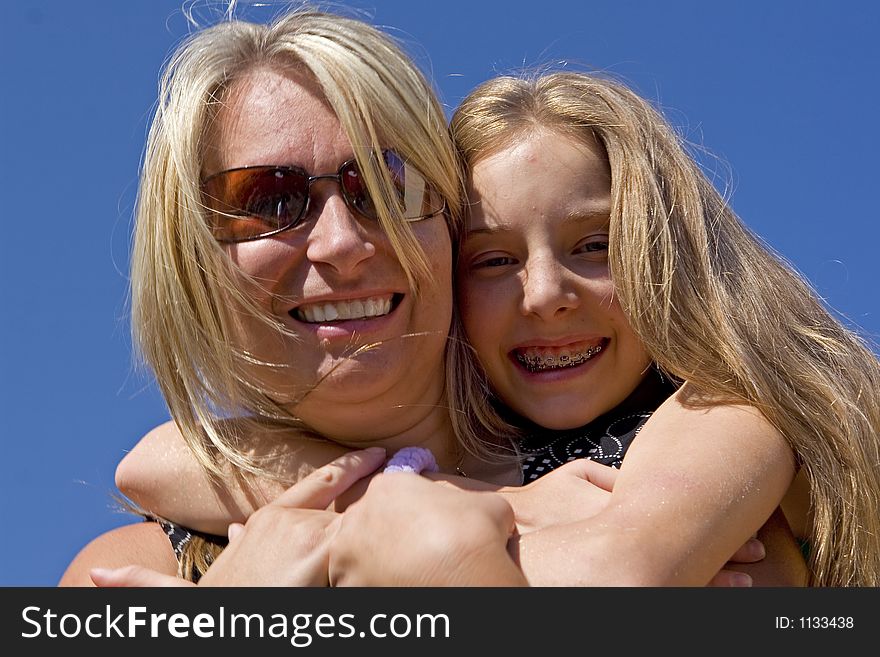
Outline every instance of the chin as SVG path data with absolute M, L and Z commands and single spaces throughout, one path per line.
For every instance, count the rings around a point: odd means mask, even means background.
M 531 407 L 516 411 L 521 415 L 539 426 L 552 430 L 565 430 L 577 428 L 589 423 L 599 415 L 590 413 L 588 408 L 581 399 L 580 401 L 571 404 L 554 406 L 543 405 L 538 408 Z

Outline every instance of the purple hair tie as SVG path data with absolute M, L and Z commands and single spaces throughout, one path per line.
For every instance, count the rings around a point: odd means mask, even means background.
M 384 469 L 384 473 L 395 472 L 409 472 L 418 474 L 424 471 L 431 472 L 438 472 L 439 468 L 433 455 L 429 449 L 421 447 L 405 447 L 396 452 L 386 465 Z

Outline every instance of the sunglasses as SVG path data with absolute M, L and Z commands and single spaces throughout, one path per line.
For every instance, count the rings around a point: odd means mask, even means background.
M 210 227 L 216 240 L 223 242 L 239 242 L 253 240 L 273 235 L 297 226 L 307 216 L 310 200 L 310 189 L 313 182 L 320 180 L 336 180 L 340 187 L 344 201 L 350 210 L 369 220 L 378 220 L 378 213 L 355 158 L 342 164 L 336 174 L 310 175 L 298 168 L 285 166 L 253 166 L 231 169 L 211 175 L 202 182 L 203 201 L 209 212 Z M 422 174 L 392 151 L 383 149 L 381 156 L 398 196 L 405 220 L 416 221 L 434 216 L 445 210 L 445 202 L 431 190 Z

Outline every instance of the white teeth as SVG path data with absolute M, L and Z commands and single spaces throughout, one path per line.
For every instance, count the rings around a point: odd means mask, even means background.
M 580 351 L 573 352 L 567 348 L 556 352 L 549 353 L 541 351 L 517 352 L 514 357 L 529 371 L 534 372 L 574 367 L 591 359 L 603 350 L 604 342 Z
M 386 297 L 376 297 L 346 301 L 327 302 L 316 304 L 307 304 L 295 309 L 294 314 L 298 320 L 312 323 L 318 323 L 339 320 L 346 320 L 370 318 L 386 315 L 391 312 L 393 294 Z

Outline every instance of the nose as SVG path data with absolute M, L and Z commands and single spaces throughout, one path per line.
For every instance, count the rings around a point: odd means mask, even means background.
M 342 196 L 337 182 L 332 180 L 314 182 L 314 187 L 320 186 L 326 188 L 319 193 L 315 188 L 313 192 L 311 212 L 318 212 L 314 225 L 307 238 L 306 256 L 311 262 L 327 264 L 342 275 L 354 273 L 362 263 L 372 257 L 376 252 L 376 247 L 368 229 L 348 208 Z
M 537 315 L 546 321 L 567 310 L 577 308 L 580 303 L 580 298 L 570 278 L 572 274 L 551 254 L 543 254 L 529 260 L 524 268 L 523 291 L 521 309 L 522 315 Z

